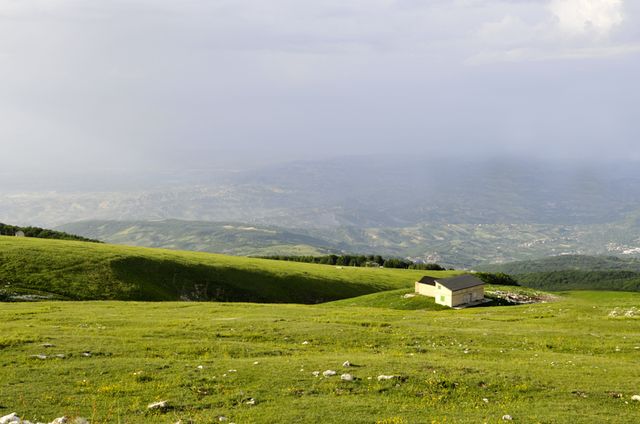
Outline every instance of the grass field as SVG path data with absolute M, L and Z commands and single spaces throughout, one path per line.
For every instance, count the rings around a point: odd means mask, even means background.
M 214 423 L 225 417 L 229 423 L 458 423 L 501 422 L 504 414 L 521 423 L 637 423 L 640 416 L 640 403 L 630 397 L 640 393 L 640 294 L 620 292 L 564 292 L 552 303 L 453 310 L 436 305 L 431 298 L 405 296 L 422 271 L 346 268 L 185 252 L 45 240 L 5 238 L 0 238 L 0 290 L 4 293 L 35 293 L 67 300 L 0 304 L 0 417 L 15 411 L 25 419 L 47 421 L 62 415 L 87 417 L 92 423 Z M 221 290 L 228 302 L 171 302 L 184 296 L 205 301 L 217 298 Z M 149 413 L 147 404 L 168 400 L 169 410 Z M 161 302 L 145 302 L 83 299 L 165 300 Z M 287 302 L 309 303 L 343 299 L 316 305 L 292 304 Z M 355 377 L 354 381 L 341 381 L 343 372 Z M 337 376 L 323 377 L 324 370 L 335 370 Z M 273 303 L 239 303 L 243 299 Z M 514 288 L 525 294 L 533 290 Z M 380 375 L 395 376 L 381 381 Z
M 444 276 L 453 275 L 457 272 L 420 271 L 343 267 L 339 267 L 237 257 L 196 252 L 189 252 L 77 242 L 8 237 L 0 237 L 0 291 L 34 293 L 61 299 L 78 300 L 142 300 L 146 301 L 205 300 L 311 304 L 410 286 L 423 275 Z
M 636 423 L 640 414 L 640 403 L 629 399 L 640 392 L 640 318 L 623 315 L 640 303 L 640 295 L 633 293 L 577 292 L 565 294 L 555 303 L 459 310 L 403 310 L 349 305 L 348 301 L 323 305 L 277 305 L 232 303 L 50 302 L 1 304 L 0 338 L 0 415 L 15 411 L 27 419 L 48 419 L 65 414 L 86 416 L 93 423 L 167 423 L 182 422 L 213 423 L 223 416 L 236 423 L 325 422 L 358 423 L 414 423 L 501 422 L 505 413 L 522 423 Z M 151 414 L 145 410 L 148 403 L 167 399 L 174 408 L 165 413 Z M 339 376 L 324 378 L 311 373 L 331 369 Z M 351 373 L 358 379 L 352 382 L 340 381 L 340 373 Z M 378 381 L 382 374 L 401 378 Z M 341 364 L 347 360 L 356 366 L 344 369 Z M 36 359 L 33 355 L 46 355 L 48 359 Z

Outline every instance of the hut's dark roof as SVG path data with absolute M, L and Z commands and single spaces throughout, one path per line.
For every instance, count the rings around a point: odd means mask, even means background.
M 427 276 L 423 276 L 418 282 L 418 283 L 430 285 L 435 285 L 435 278 Z
M 473 275 L 467 274 L 463 275 L 450 278 L 435 280 L 444 287 L 452 291 L 455 291 L 473 287 L 485 284 L 485 283 Z

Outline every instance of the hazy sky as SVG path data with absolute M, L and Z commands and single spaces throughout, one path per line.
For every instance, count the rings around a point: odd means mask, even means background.
M 230 159 L 281 160 L 364 153 L 437 152 L 523 153 L 527 154 L 640 157 L 640 1 L 631 0 L 165 0 L 0 0 L 0 143 L 4 169 L 63 168 L 75 161 L 77 167 L 179 167 L 211 164 Z

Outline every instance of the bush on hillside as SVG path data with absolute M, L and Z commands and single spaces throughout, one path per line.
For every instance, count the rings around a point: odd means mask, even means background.
M 516 286 L 520 285 L 513 277 L 507 274 L 503 273 L 484 273 L 480 272 L 475 274 L 481 280 L 487 284 L 497 285 Z

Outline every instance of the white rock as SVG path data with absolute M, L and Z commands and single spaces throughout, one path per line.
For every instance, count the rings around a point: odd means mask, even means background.
M 332 370 L 326 370 L 321 374 L 326 377 L 334 376 L 338 373 L 336 371 Z
M 379 375 L 377 378 L 378 381 L 390 380 L 396 378 L 396 376 L 392 375 Z
M 312 375 L 315 377 L 318 377 L 320 375 L 320 371 L 315 371 L 313 373 L 312 371 Z
M 92 353 L 88 351 L 84 351 L 86 352 L 82 352 L 82 356 L 85 357 L 91 357 L 92 355 Z
M 631 398 L 631 400 L 636 401 L 640 401 L 640 395 L 633 395 Z
M 205 368 L 204 367 L 203 365 L 199 365 L 198 367 L 197 365 L 197 369 L 201 370 Z
M 508 421 L 512 421 L 513 420 L 512 416 L 511 416 L 507 414 L 502 416 L 502 420 Z
M 256 405 L 257 402 L 256 401 L 254 398 L 251 398 L 245 402 L 246 405 L 250 405 L 251 406 Z
M 306 345 L 310 344 L 310 342 L 305 340 L 305 341 L 301 344 Z
M 41 354 L 36 354 L 38 355 L 33 355 L 30 357 L 38 359 L 43 360 L 47 359 L 47 355 Z
M 70 421 L 69 420 L 67 417 L 63 416 L 64 417 L 60 417 L 53 420 L 50 424 L 66 424 Z
M 350 361 L 346 361 L 341 365 L 344 367 L 351 367 L 351 365 Z
M 235 369 L 229 369 L 228 372 L 231 373 L 235 373 L 238 371 Z
M 8 415 L 1 417 L 0 418 L 0 424 L 20 423 L 22 421 L 21 420 L 18 415 L 15 412 Z
M 349 381 L 349 382 L 354 380 L 354 379 L 353 375 L 349 374 L 342 374 L 341 376 L 341 380 L 345 381 Z
M 254 365 L 258 365 L 259 363 L 260 362 L 256 361 L 252 364 Z
M 219 416 L 218 419 L 219 422 L 224 422 L 228 421 L 228 418 L 224 416 Z
M 73 424 L 90 424 L 88 420 L 84 418 L 80 417 L 77 417 L 73 422 Z
M 148 410 L 155 411 L 163 411 L 169 409 L 169 402 L 167 401 L 160 401 L 158 402 L 152 403 L 147 406 Z
M 55 347 L 55 345 L 50 343 L 46 343 L 41 346 L 45 348 L 50 348 Z
M 489 403 L 489 399 L 485 398 L 484 398 L 481 400 L 485 403 Z

